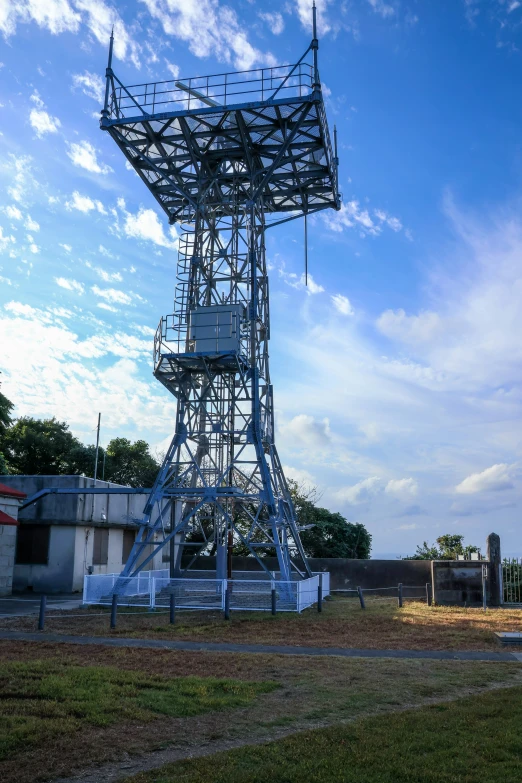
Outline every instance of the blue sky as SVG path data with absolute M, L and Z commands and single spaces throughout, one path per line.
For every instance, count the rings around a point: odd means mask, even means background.
M 367 526 L 374 536 L 374 552 L 413 552 L 415 544 L 447 532 L 462 532 L 468 542 L 481 545 L 489 531 L 501 533 L 504 551 L 520 555 L 522 360 L 522 156 L 521 151 L 522 3 L 512 0 L 353 0 L 349 2 L 319 2 L 320 68 L 330 123 L 338 126 L 343 210 L 316 216 L 309 226 L 310 286 L 303 288 L 303 226 L 290 223 L 268 233 L 267 248 L 271 270 L 272 366 L 280 453 L 289 475 L 318 487 L 324 504 Z M 310 39 L 308 0 L 290 0 L 286 3 L 208 0 L 148 0 L 111 4 L 102 0 L 4 0 L 0 10 L 0 356 L 3 390 L 16 404 L 16 414 L 64 418 L 83 441 L 93 442 L 98 410 L 102 412 L 102 443 L 117 435 L 146 439 L 160 452 L 172 434 L 175 402 L 151 376 L 152 335 L 161 315 L 171 312 L 175 281 L 176 239 L 150 195 L 98 124 L 110 28 L 115 24 L 115 72 L 127 84 L 296 61 Z

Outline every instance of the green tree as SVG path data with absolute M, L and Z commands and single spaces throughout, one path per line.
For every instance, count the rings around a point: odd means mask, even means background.
M 311 527 L 301 532 L 301 539 L 306 555 L 313 558 L 342 558 L 369 559 L 371 547 L 371 535 L 361 523 L 349 523 L 339 512 L 331 512 L 324 508 L 314 507 L 312 518 L 314 520 Z
M 370 557 L 371 543 L 371 535 L 361 523 L 349 523 L 339 512 L 332 512 L 316 505 L 318 498 L 317 490 L 312 487 L 307 488 L 290 479 L 289 486 L 300 527 L 308 528 L 301 531 L 301 540 L 307 557 L 332 557 L 366 559 Z
M 8 473 L 8 469 L 7 462 L 4 455 L 4 442 L 5 434 L 11 425 L 12 424 L 11 413 L 15 405 L 4 395 L 0 391 L 0 475 L 4 475 Z
M 87 463 L 84 446 L 69 430 L 68 425 L 53 418 L 42 420 L 26 417 L 21 417 L 5 431 L 2 441 L 3 451 L 10 473 L 29 475 L 46 475 L 77 474 L 83 472 Z M 93 475 L 91 467 L 87 475 Z
M 459 556 L 469 556 L 471 553 L 480 552 L 480 548 L 472 545 L 468 545 L 464 546 L 464 536 L 459 534 L 446 534 L 436 538 L 436 545 L 429 545 L 425 540 L 422 546 L 417 546 L 416 553 L 414 556 L 404 559 L 425 560 L 455 560 Z
M 11 411 L 14 409 L 14 405 L 4 394 L 0 392 L 0 442 L 3 437 L 5 433 L 12 423 L 11 415 Z
M 150 453 L 148 444 L 141 439 L 133 443 L 125 438 L 114 438 L 108 445 L 106 451 L 105 480 L 134 487 L 152 487 L 160 467 L 159 463 Z

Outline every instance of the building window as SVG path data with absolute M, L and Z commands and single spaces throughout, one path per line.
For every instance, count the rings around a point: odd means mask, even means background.
M 47 565 L 48 560 L 50 533 L 50 526 L 46 525 L 22 525 L 18 526 L 16 556 L 16 564 L 21 565 Z
M 108 561 L 108 550 L 109 530 L 102 528 L 95 528 L 94 532 L 93 547 L 93 565 L 107 565 Z
M 135 542 L 136 530 L 124 530 L 123 533 L 122 563 L 122 564 L 126 564 L 128 560 L 130 553 Z

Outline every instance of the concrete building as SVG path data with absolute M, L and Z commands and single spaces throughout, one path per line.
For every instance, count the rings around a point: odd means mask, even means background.
M 44 497 L 20 512 L 18 519 L 16 553 L 12 580 L 13 590 L 32 589 L 36 592 L 52 593 L 82 591 L 84 574 L 119 573 L 130 553 L 137 531 L 136 520 L 140 520 L 147 496 L 143 494 L 124 495 L 112 494 L 52 494 Z M 75 489 L 87 487 L 116 487 L 120 485 L 80 476 L 31 476 L 9 475 L 0 477 L 0 481 L 8 489 L 30 497 L 40 490 L 52 487 Z M 161 552 L 147 567 L 153 569 L 164 568 Z
M 24 493 L 0 483 L 0 596 L 10 595 L 12 591 L 14 565 L 17 536 L 19 506 L 26 496 Z

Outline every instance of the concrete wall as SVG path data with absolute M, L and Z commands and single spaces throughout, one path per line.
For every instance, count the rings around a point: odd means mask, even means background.
M 406 586 L 424 586 L 427 582 L 431 582 L 431 561 L 383 560 L 364 560 L 337 558 L 314 558 L 309 560 L 310 566 L 313 571 L 330 571 L 331 590 L 355 589 L 358 585 L 363 588 L 396 587 L 401 582 Z M 233 557 L 233 571 L 239 571 L 260 570 L 260 566 L 253 557 Z M 208 569 L 215 570 L 215 558 L 202 556 L 193 567 L 204 570 Z M 278 570 L 277 558 L 266 558 L 266 563 L 269 570 Z
M 466 605 L 470 606 L 482 604 L 482 565 L 488 565 L 487 561 L 431 561 L 433 592 L 433 599 L 437 604 L 446 605 Z M 486 590 L 489 594 L 489 584 Z
M 131 519 L 140 519 L 147 499 L 146 494 L 126 495 L 48 495 L 20 512 L 19 519 L 23 522 L 69 525 L 73 523 L 92 525 L 100 524 L 122 526 Z M 80 476 L 33 476 L 9 475 L 0 477 L 0 483 L 23 492 L 29 497 L 48 487 L 69 488 L 95 487 L 99 488 L 108 487 L 116 488 L 122 485 Z
M 72 589 L 74 566 L 76 527 L 71 525 L 62 525 L 58 526 L 51 526 L 49 543 L 48 560 L 47 565 L 15 565 L 14 569 L 13 590 L 24 590 L 29 588 L 37 592 L 55 593 L 68 592 Z
M 13 524 L 0 524 L 0 596 L 11 595 L 12 591 L 14 565 L 16 548 L 17 532 L 18 525 L 17 520 L 19 501 L 14 498 L 0 496 L 0 510 L 13 519 Z

